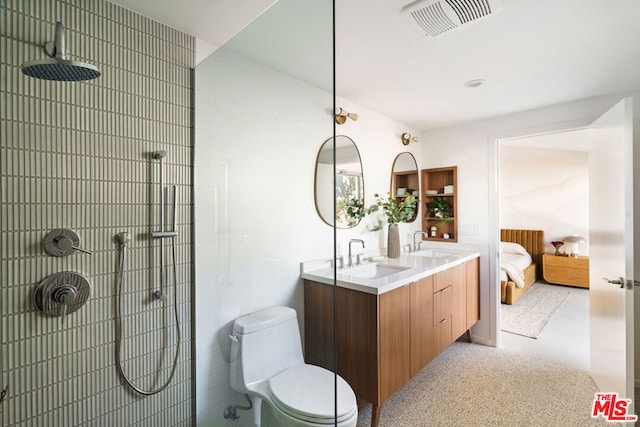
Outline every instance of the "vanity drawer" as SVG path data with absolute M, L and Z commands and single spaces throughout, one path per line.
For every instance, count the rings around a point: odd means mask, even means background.
M 448 321 L 450 323 L 452 308 L 452 288 L 453 287 L 449 286 L 439 291 L 434 292 L 433 299 L 434 314 L 433 321 L 434 326 L 437 326 Z
M 433 297 L 434 309 L 434 341 L 435 353 L 438 354 L 448 347 L 452 341 L 452 287 L 449 286 L 439 291 L 434 293 Z
M 439 291 L 455 283 L 464 283 L 466 280 L 466 268 L 465 264 L 460 264 L 449 268 L 434 275 L 434 292 Z

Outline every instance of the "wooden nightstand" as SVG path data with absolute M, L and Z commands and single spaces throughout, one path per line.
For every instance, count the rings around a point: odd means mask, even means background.
M 578 258 L 565 256 L 557 256 L 553 254 L 545 254 L 543 256 L 543 277 L 548 283 L 581 287 L 585 288 L 589 288 L 589 257 L 585 256 L 579 256 Z

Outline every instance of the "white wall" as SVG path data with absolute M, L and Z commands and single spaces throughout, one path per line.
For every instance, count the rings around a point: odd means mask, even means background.
M 422 144 L 418 142 L 405 146 L 401 143 L 401 133 L 408 132 L 414 134 L 416 130 L 349 101 L 338 97 L 336 101 L 336 105 L 348 111 L 359 114 L 358 120 L 354 122 L 349 120 L 343 125 L 337 127 L 336 133 L 346 135 L 352 138 L 359 148 L 363 169 L 365 196 L 365 207 L 375 202 L 375 193 L 386 198 L 391 186 L 391 173 L 395 157 L 402 152 L 411 152 L 416 159 L 419 171 L 422 167 L 420 160 L 422 156 Z M 376 217 L 367 216 L 353 229 L 337 231 L 337 245 L 338 253 L 346 254 L 348 250 L 348 243 L 350 239 L 357 238 L 365 241 L 365 252 L 374 252 L 380 248 L 386 247 L 386 232 L 370 232 L 370 228 L 377 223 Z M 401 247 L 413 240 L 412 232 L 421 228 L 420 216 L 421 210 L 413 223 L 399 225 L 400 229 Z
M 585 126 L 626 96 L 633 96 L 635 108 L 635 122 L 637 126 L 640 102 L 640 91 L 631 93 L 617 94 L 557 105 L 500 117 L 423 132 L 421 138 L 424 144 L 421 168 L 458 165 L 458 193 L 459 243 L 480 243 L 481 259 L 481 320 L 474 330 L 474 338 L 479 342 L 496 344 L 498 339 L 495 332 L 495 312 L 489 309 L 498 304 L 495 258 L 498 225 L 497 174 L 497 140 Z M 640 323 L 636 317 L 636 331 L 640 330 Z M 633 141 L 638 148 L 638 134 Z M 636 157 L 636 166 L 640 171 L 640 163 Z M 636 262 L 636 271 L 640 271 L 640 264 Z M 636 303 L 640 299 L 636 291 Z
M 579 251 L 580 255 L 588 255 L 589 217 L 589 203 L 588 154 L 583 151 L 571 151 L 536 147 L 537 138 L 530 142 L 530 138 L 525 138 L 508 145 L 502 142 L 499 149 L 500 197 L 500 227 L 512 229 L 534 229 L 543 230 L 545 234 L 545 252 L 554 252 L 551 241 L 560 240 L 569 235 L 579 235 L 584 237 L 586 242 L 580 244 Z M 566 244 L 561 250 L 568 250 Z
M 229 385 L 229 332 L 233 320 L 241 315 L 275 304 L 289 305 L 297 309 L 301 326 L 304 317 L 302 283 L 299 277 L 299 262 L 332 257 L 333 251 L 333 230 L 319 218 L 314 205 L 314 172 L 317 153 L 323 143 L 333 132 L 332 95 L 281 73 L 233 53 L 223 47 L 199 65 L 196 72 L 195 215 L 196 286 L 195 293 L 196 331 L 196 416 L 198 425 L 221 425 L 223 410 L 229 404 L 243 404 L 244 397 L 232 391 Z M 400 134 L 416 130 L 340 98 L 336 105 L 359 114 L 359 119 L 337 127 L 337 134 L 347 135 L 355 141 L 362 159 L 365 185 L 365 203 L 371 203 L 375 192 L 386 194 L 390 186 L 391 169 L 395 156 L 402 151 L 412 151 L 417 160 L 421 158 L 421 144 L 403 147 Z M 367 232 L 366 220 L 355 229 L 337 231 L 338 253 L 346 254 L 349 238 L 364 239 L 368 251 L 384 245 L 383 233 Z M 403 244 L 411 231 L 420 225 L 416 223 L 403 226 Z M 240 423 L 247 423 L 251 416 L 241 413 Z

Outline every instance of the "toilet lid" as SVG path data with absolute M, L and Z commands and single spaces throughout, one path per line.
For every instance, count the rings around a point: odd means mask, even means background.
M 333 372 L 317 366 L 304 364 L 292 367 L 276 375 L 269 380 L 269 390 L 273 402 L 279 409 L 295 418 L 319 424 L 333 424 L 336 420 L 340 422 L 353 416 L 357 411 L 357 404 L 354 392 L 344 379 L 337 377 L 337 391 L 338 395 L 337 408 L 337 415 L 334 397 L 334 382 L 336 377 Z

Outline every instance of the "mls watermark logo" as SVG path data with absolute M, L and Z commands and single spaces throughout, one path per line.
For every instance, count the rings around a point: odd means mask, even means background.
M 634 422 L 639 418 L 635 415 L 628 414 L 631 404 L 631 399 L 618 399 L 618 393 L 596 393 L 593 403 L 591 417 L 596 418 L 602 415 L 607 421 L 614 422 Z

